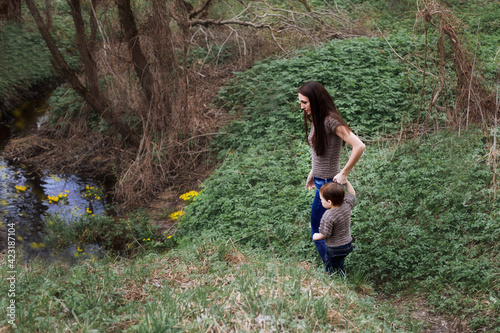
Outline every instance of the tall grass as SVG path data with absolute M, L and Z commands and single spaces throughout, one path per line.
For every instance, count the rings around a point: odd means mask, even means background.
M 203 241 L 185 249 L 171 251 L 167 255 L 147 254 L 134 260 L 108 257 L 100 259 L 89 259 L 77 265 L 49 262 L 38 259 L 18 270 L 17 303 L 17 332 L 51 332 L 74 331 L 187 332 L 272 331 L 295 332 L 339 331 L 352 332 L 417 332 L 421 325 L 400 315 L 392 307 L 376 306 L 373 297 L 356 294 L 343 281 L 333 280 L 309 264 L 290 260 L 274 258 L 260 251 L 252 252 L 234 245 Z M 4 279 L 7 270 L 6 266 L 1 266 L 0 271 Z M 6 293 L 6 284 L 1 284 L 0 293 Z M 2 298 L 0 305 L 6 307 L 6 298 Z M 0 320 L 0 325 L 5 325 L 4 313 Z

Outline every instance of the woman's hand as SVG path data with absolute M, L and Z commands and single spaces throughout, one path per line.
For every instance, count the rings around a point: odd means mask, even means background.
M 338 183 L 342 185 L 346 184 L 347 182 L 347 175 L 346 175 L 341 172 L 340 173 L 336 175 L 333 179 L 333 181 Z
M 312 172 L 312 170 L 308 176 L 306 183 L 306 188 L 309 190 L 311 190 L 315 188 L 314 179 Z

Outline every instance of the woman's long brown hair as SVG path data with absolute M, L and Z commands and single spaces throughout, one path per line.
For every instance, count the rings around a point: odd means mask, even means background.
M 323 85 L 315 81 L 308 81 L 301 86 L 298 90 L 298 92 L 309 99 L 311 111 L 311 115 L 309 117 L 304 110 L 304 123 L 306 139 L 309 144 L 314 149 L 315 153 L 319 156 L 323 155 L 326 149 L 327 141 L 327 135 L 324 123 L 327 116 L 331 116 L 339 122 L 342 126 L 346 126 L 350 132 L 350 128 L 342 118 L 331 96 Z M 314 133 L 310 143 L 308 139 L 308 121 L 311 121 L 314 127 Z

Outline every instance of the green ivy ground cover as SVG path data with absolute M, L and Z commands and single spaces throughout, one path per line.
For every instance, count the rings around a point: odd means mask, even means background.
M 220 91 L 220 98 L 232 109 L 245 108 L 245 113 L 252 117 L 252 122 L 244 126 L 254 126 L 254 129 L 230 129 L 229 132 L 238 136 L 237 144 L 229 143 L 231 147 L 250 145 L 239 137 L 242 131 L 244 135 L 250 134 L 261 139 L 264 128 L 271 126 L 277 130 L 287 129 L 296 134 L 302 127 L 302 113 L 297 111 L 297 88 L 303 83 L 309 80 L 321 82 L 330 92 L 343 116 L 353 129 L 366 136 L 382 132 L 392 132 L 398 129 L 401 121 L 408 121 L 414 116 L 416 108 L 412 106 L 408 97 L 410 89 L 406 76 L 406 70 L 398 61 L 386 41 L 376 38 L 359 38 L 332 42 L 320 49 L 299 52 L 297 57 L 286 60 L 271 61 L 258 64 L 248 71 L 241 73 L 228 85 Z M 399 50 L 405 54 L 411 51 L 414 46 L 409 35 L 394 38 Z M 289 123 L 286 127 L 274 125 L 274 120 Z M 220 147 L 228 148 L 228 142 L 221 140 Z
M 393 150 L 369 147 L 357 169 L 359 198 L 354 214 L 352 231 L 356 238 L 356 249 L 346 263 L 360 271 L 389 292 L 423 292 L 437 309 L 451 315 L 467 317 L 469 323 L 473 329 L 486 328 L 490 331 L 498 331 L 500 327 L 498 316 L 492 315 L 500 310 L 499 296 L 500 248 L 497 241 L 500 236 L 500 203 L 495 195 L 492 180 L 493 175 L 488 164 L 488 148 L 483 133 L 478 130 L 469 130 L 460 136 L 456 133 L 443 131 L 431 136 L 410 141 Z
M 303 52 L 297 58 L 262 63 L 240 75 L 220 93 L 222 101 L 240 115 L 240 119 L 224 130 L 228 133 L 214 142 L 214 149 L 224 161 L 205 183 L 199 196 L 187 209 L 179 234 L 185 242 L 207 238 L 223 241 L 234 240 L 259 248 L 270 248 L 283 255 L 297 255 L 301 260 L 318 259 L 309 238 L 309 210 L 314 194 L 305 189 L 305 179 L 310 169 L 310 148 L 305 144 L 301 113 L 296 101 L 296 88 L 305 81 L 313 79 L 324 83 L 334 97 L 341 113 L 352 127 L 369 145 L 351 176 L 358 192 L 358 202 L 353 215 L 353 233 L 356 238 L 356 249 L 345 264 L 353 272 L 358 272 L 387 292 L 422 292 L 439 311 L 467 317 L 470 327 L 499 330 L 500 324 L 493 314 L 498 310 L 499 249 L 496 240 L 500 236 L 499 219 L 500 207 L 494 195 L 491 172 L 488 163 L 488 139 L 478 130 L 463 131 L 461 136 L 453 132 L 442 131 L 432 136 L 415 139 L 399 145 L 395 142 L 383 145 L 370 138 L 386 131 L 394 131 L 402 124 L 413 119 L 415 109 L 404 72 L 388 50 L 384 40 L 363 38 L 333 42 L 322 49 Z M 409 41 L 395 39 L 394 48 L 407 49 Z
M 23 6 L 23 24 L 5 23 L 0 24 L 0 100 L 11 97 L 21 91 L 29 90 L 50 81 L 54 81 L 57 76 L 50 59 L 51 55 L 33 20 L 27 12 L 27 8 Z M 52 7 L 53 21 L 52 36 L 59 49 L 71 68 L 76 69 L 80 64 L 80 58 L 75 49 L 74 39 L 74 25 L 70 16 L 65 14 L 69 11 L 69 5 L 64 1 L 52 1 Z
M 21 26 L 11 24 L 0 27 L 0 99 L 6 98 L 12 93 L 9 89 L 19 87 L 26 89 L 51 79 L 55 74 L 51 67 L 49 52 L 41 36 L 37 33 L 24 30 Z

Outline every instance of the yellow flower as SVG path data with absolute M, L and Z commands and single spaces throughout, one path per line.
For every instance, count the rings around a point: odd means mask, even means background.
M 170 218 L 174 220 L 177 219 L 185 214 L 185 212 L 183 211 L 179 211 L 175 212 L 169 215 L 169 219 Z
M 20 186 L 16 185 L 15 187 L 17 191 L 18 192 L 22 192 L 26 191 L 27 187 L 28 186 Z
M 189 192 L 188 192 L 180 196 L 179 198 L 184 200 L 187 201 L 194 197 L 195 197 L 200 193 L 195 191 L 191 191 Z

